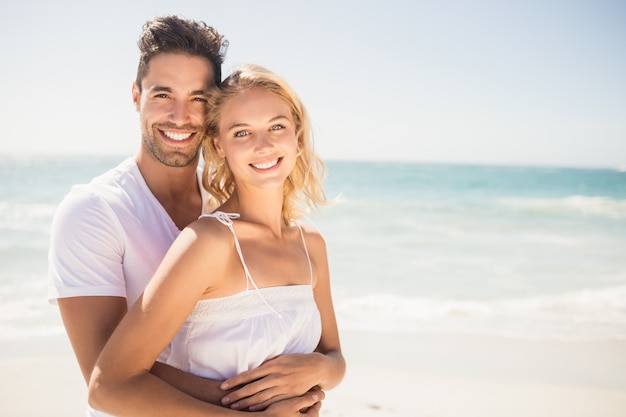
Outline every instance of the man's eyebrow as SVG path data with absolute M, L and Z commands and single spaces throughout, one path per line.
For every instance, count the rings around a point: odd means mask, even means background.
M 153 92 L 172 92 L 172 89 L 169 87 L 154 85 L 155 86 L 150 86 L 148 89 L 148 91 Z
M 148 90 L 152 92 L 163 92 L 172 93 L 172 88 L 164 86 L 154 85 L 156 86 L 149 87 Z M 208 92 L 205 90 L 201 89 L 199 90 L 195 90 L 190 92 L 189 96 L 198 96 L 196 95 L 208 96 Z

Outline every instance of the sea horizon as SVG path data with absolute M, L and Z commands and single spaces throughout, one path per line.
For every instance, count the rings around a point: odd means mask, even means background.
M 369 163 L 437 165 L 482 166 L 521 168 L 542 168 L 596 170 L 615 170 L 619 172 L 626 172 L 626 161 L 622 164 L 595 164 L 555 162 L 551 163 L 541 162 L 490 161 L 486 160 L 482 161 L 450 160 L 438 159 L 439 160 L 413 159 L 354 159 L 343 157 L 333 157 L 329 158 L 321 155 L 324 163 Z M 17 160 L 49 159 L 57 157 L 62 158 L 120 158 L 122 159 L 134 156 L 136 152 L 131 152 L 127 153 L 121 152 L 72 152 L 66 150 L 62 152 L 25 152 L 4 150 L 0 152 L 0 158 L 9 158 Z
M 626 340 L 626 216 L 626 173 L 611 169 L 388 161 L 332 161 L 327 161 L 326 193 L 333 203 L 306 219 L 320 229 L 327 241 L 338 322 L 341 328 L 369 331 L 384 331 L 482 334 L 525 339 L 554 340 Z M 57 205 L 74 183 L 86 182 L 125 159 L 127 155 L 33 155 L 4 158 L 0 165 L 3 181 L 0 187 L 0 310 L 0 339 L 25 338 L 64 333 L 56 308 L 47 303 L 47 253 L 50 223 Z

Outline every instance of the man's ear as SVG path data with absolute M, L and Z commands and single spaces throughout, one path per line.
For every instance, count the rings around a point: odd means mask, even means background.
M 133 102 L 137 111 L 139 111 L 140 107 L 140 96 L 141 94 L 139 88 L 136 83 L 137 82 L 133 82 L 132 87 L 132 96 Z

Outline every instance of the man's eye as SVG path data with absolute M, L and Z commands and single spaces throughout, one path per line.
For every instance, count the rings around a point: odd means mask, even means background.
M 204 97 L 195 97 L 193 100 L 198 102 L 207 103 L 208 100 Z
M 163 93 L 161 93 L 154 96 L 157 98 L 166 98 L 168 97 L 167 94 Z

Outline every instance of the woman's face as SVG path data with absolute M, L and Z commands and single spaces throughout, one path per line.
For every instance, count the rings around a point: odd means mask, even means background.
M 296 127 L 288 104 L 280 97 L 255 86 L 229 99 L 224 103 L 219 124 L 219 136 L 214 142 L 219 155 L 225 157 L 239 187 L 245 184 L 258 188 L 269 188 L 282 187 L 285 180 L 295 166 L 297 155 L 297 146 Z

